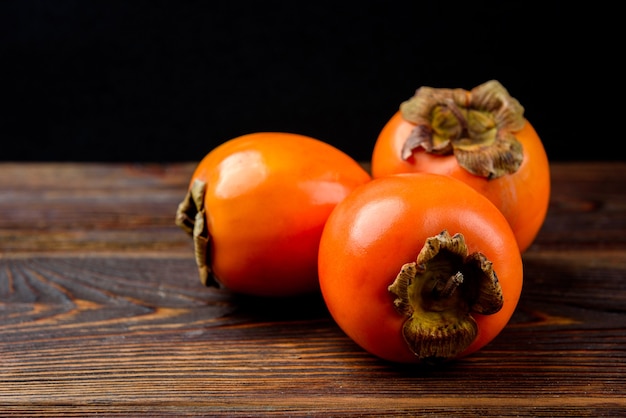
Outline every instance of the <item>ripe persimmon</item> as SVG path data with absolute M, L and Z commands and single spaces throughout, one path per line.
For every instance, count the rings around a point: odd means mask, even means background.
M 320 243 L 319 260 L 319 275 L 322 294 L 330 313 L 342 330 L 366 351 L 386 360 L 403 363 L 435 363 L 460 358 L 478 350 L 494 339 L 506 326 L 515 309 L 522 290 L 523 272 L 522 260 L 513 231 L 500 211 L 485 197 L 464 183 L 449 176 L 427 173 L 410 173 L 382 177 L 358 187 L 334 208 L 324 228 Z
M 208 286 L 222 286 L 238 293 L 260 296 L 280 297 L 312 292 L 319 289 L 317 270 L 318 245 L 323 227 L 332 209 L 356 187 L 372 179 L 361 165 L 344 152 L 320 140 L 299 134 L 276 132 L 258 132 L 231 139 L 210 151 L 200 162 L 193 173 L 187 194 L 177 210 L 176 223 L 193 237 L 197 263 L 201 281 Z
M 542 141 L 531 124 L 524 116 L 524 108 L 499 82 L 492 80 L 469 91 L 461 89 L 439 89 L 428 87 L 420 87 L 412 98 L 402 103 L 399 110 L 388 121 L 380 132 L 374 147 L 371 162 L 372 177 L 376 178 L 391 174 L 411 172 L 428 172 L 449 175 L 466 183 L 487 197 L 502 211 L 516 235 L 520 251 L 524 252 L 532 244 L 546 217 L 550 193 L 550 177 L 549 162 Z

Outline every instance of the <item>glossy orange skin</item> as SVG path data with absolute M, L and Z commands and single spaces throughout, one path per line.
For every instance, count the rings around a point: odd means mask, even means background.
M 365 350 L 385 360 L 402 363 L 419 363 L 419 359 L 408 348 L 401 333 L 404 317 L 397 313 L 393 306 L 394 296 L 387 290 L 404 264 L 415 261 L 426 239 L 436 235 L 446 228 L 451 235 L 459 232 L 463 234 L 470 253 L 481 252 L 492 262 L 503 292 L 504 304 L 500 311 L 492 315 L 472 314 L 478 324 L 479 332 L 475 340 L 459 357 L 463 357 L 480 349 L 495 338 L 507 324 L 516 307 L 522 290 L 523 270 L 521 257 L 514 234 L 500 211 L 487 199 L 465 184 L 451 177 L 428 173 L 409 173 L 380 178 L 358 188 L 338 205 L 329 217 L 320 241 L 319 270 L 321 290 L 329 311 L 342 330 Z
M 246 135 L 229 140 L 209 152 L 196 168 L 191 181 L 199 179 L 208 183 L 205 197 L 206 219 L 210 237 L 210 263 L 215 276 L 224 286 L 237 293 L 261 296 L 289 296 L 318 290 L 317 265 L 318 246 L 322 229 L 331 210 L 356 187 L 371 180 L 370 175 L 352 158 L 338 149 L 317 139 L 290 133 L 260 132 Z
M 408 160 L 401 159 L 401 149 L 407 137 L 415 125 L 403 119 L 399 110 L 386 124 L 381 131 L 374 147 L 371 163 L 372 176 L 376 178 L 391 174 L 410 172 L 428 172 L 449 175 L 466 183 L 490 199 L 504 214 L 515 234 L 521 251 L 526 251 L 534 241 L 545 219 L 549 203 L 550 191 L 550 175 L 548 158 L 540 138 L 530 123 L 526 121 L 524 128 L 514 135 L 522 143 L 524 151 L 524 159 L 517 172 L 494 179 L 488 179 L 471 174 L 460 166 L 453 155 L 445 156 L 432 155 L 419 148 Z

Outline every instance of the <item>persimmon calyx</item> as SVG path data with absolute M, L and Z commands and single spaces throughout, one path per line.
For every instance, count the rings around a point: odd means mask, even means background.
M 487 178 L 495 178 L 516 172 L 523 161 L 523 146 L 513 134 L 522 129 L 525 123 L 523 106 L 496 80 L 491 80 L 470 90 L 421 87 L 417 90 L 414 96 L 400 105 L 400 110 L 404 119 L 416 125 L 404 143 L 401 156 L 405 161 L 420 147 L 430 154 L 445 155 L 454 154 L 460 166 L 475 175 Z
M 388 290 L 395 296 L 394 305 L 397 312 L 406 317 L 402 330 L 403 337 L 411 350 L 419 359 L 428 362 L 436 362 L 454 358 L 463 352 L 477 336 L 478 328 L 472 314 L 476 313 L 485 315 L 494 314 L 502 308 L 503 302 L 502 291 L 492 264 L 483 254 L 478 252 L 469 254 L 463 234 L 458 233 L 452 236 L 445 230 L 439 234 L 427 239 L 415 262 L 405 264 Z
M 206 287 L 220 287 L 220 285 L 213 276 L 211 267 L 208 261 L 209 253 L 210 236 L 206 223 L 204 200 L 207 185 L 203 181 L 196 179 L 192 184 L 185 197 L 178 206 L 175 221 L 176 225 L 180 227 L 193 238 L 195 260 L 198 270 L 200 280 Z

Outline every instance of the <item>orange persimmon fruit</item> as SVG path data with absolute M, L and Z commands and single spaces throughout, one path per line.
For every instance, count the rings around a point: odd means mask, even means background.
M 412 172 L 428 172 L 449 175 L 466 183 L 492 201 L 504 215 L 514 232 L 521 252 L 526 251 L 534 241 L 546 217 L 550 194 L 550 178 L 549 161 L 542 142 L 532 125 L 524 116 L 524 109 L 497 80 L 491 80 L 468 91 L 461 89 L 441 89 L 421 86 L 412 98 L 402 103 L 399 110 L 388 121 L 382 129 L 374 146 L 371 161 L 372 177 L 377 178 L 392 174 Z
M 521 294 L 523 278 L 522 258 L 514 234 L 505 218 L 492 202 L 466 184 L 450 176 L 428 173 L 408 173 L 382 177 L 358 187 L 334 208 L 324 228 L 320 243 L 319 260 L 319 275 L 321 292 L 331 315 L 342 330 L 366 351 L 388 361 L 403 363 L 440 363 L 466 356 L 484 347 L 502 331 L 513 314 Z
M 193 173 L 187 194 L 178 207 L 175 223 L 193 236 L 195 255 L 201 281 L 208 286 L 224 287 L 234 292 L 257 296 L 282 297 L 318 291 L 317 260 L 319 242 L 323 227 L 332 209 L 356 187 L 371 180 L 369 173 L 357 162 L 344 152 L 320 140 L 299 134 L 280 132 L 257 132 L 231 139 L 211 150 L 200 162 Z

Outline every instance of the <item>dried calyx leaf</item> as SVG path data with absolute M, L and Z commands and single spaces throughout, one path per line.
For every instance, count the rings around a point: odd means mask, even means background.
M 210 241 L 210 235 L 206 226 L 205 217 L 204 197 L 206 190 L 206 183 L 196 179 L 192 184 L 185 197 L 179 205 L 177 209 L 175 221 L 176 225 L 193 237 L 195 259 L 198 269 L 200 280 L 206 286 L 220 287 L 221 285 L 215 279 L 212 274 L 211 268 L 208 262 L 208 253 Z
M 412 98 L 402 103 L 400 109 L 404 119 L 416 125 L 404 144 L 402 151 L 402 159 L 409 159 L 415 150 L 421 147 L 428 153 L 443 155 L 454 154 L 461 166 L 472 174 L 488 178 L 495 178 L 518 171 L 523 158 L 523 147 L 514 134 L 525 126 L 524 109 L 497 80 L 491 80 L 470 90 L 420 87 Z
M 487 315 L 496 313 L 502 308 L 503 302 L 502 292 L 495 272 L 490 261 L 481 253 L 469 254 L 463 235 L 458 233 L 452 236 L 445 230 L 438 235 L 427 239 L 415 262 L 405 264 L 388 290 L 395 295 L 394 306 L 398 312 L 406 317 L 402 331 L 404 338 L 412 352 L 421 360 L 427 362 L 435 362 L 455 358 L 467 348 L 477 336 L 478 327 L 471 313 Z

